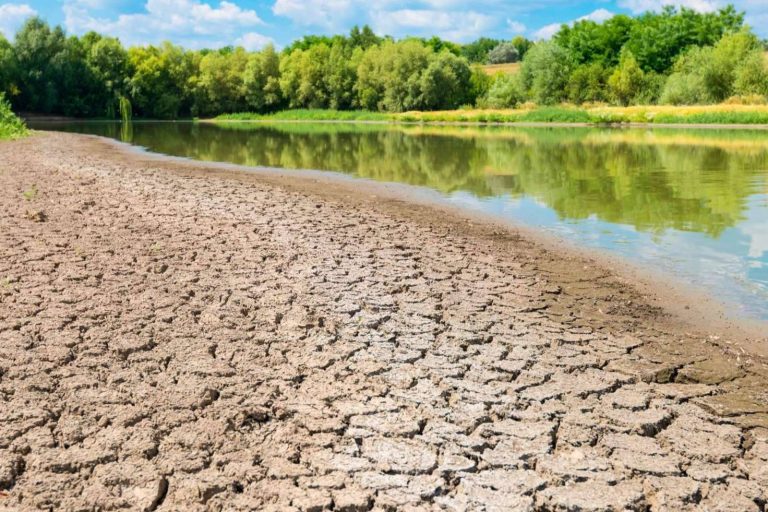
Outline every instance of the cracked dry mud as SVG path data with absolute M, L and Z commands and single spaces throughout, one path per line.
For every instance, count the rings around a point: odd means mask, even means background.
M 0 143 L 0 504 L 2 510 L 520 510 L 764 510 L 768 493 L 768 406 L 765 364 L 693 332 L 676 331 L 643 298 L 600 269 L 543 249 L 510 231 L 468 223 L 446 212 L 370 195 L 377 187 L 273 172 L 246 173 L 136 154 L 99 139 L 75 135 L 39 134 L 22 141 Z

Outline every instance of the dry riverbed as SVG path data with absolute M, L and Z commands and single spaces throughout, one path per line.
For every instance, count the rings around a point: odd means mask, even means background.
M 474 221 L 439 207 L 402 201 L 388 186 L 270 171 L 253 173 L 144 155 L 91 136 L 38 134 L 0 147 L 0 510 L 564 510 L 765 510 L 768 489 L 768 373 L 765 363 L 738 334 L 690 325 L 659 306 L 660 302 L 603 266 L 566 251 L 554 251 L 514 231 Z

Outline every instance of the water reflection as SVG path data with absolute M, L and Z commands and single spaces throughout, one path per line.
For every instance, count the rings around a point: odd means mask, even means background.
M 747 313 L 768 319 L 768 133 L 763 131 L 719 130 L 705 131 L 681 130 L 437 127 L 335 124 L 248 124 L 136 123 L 131 127 L 110 123 L 77 123 L 56 128 L 110 136 L 163 153 L 211 161 L 226 161 L 244 165 L 341 171 L 365 178 L 424 186 L 444 192 L 452 201 L 548 229 L 589 246 L 609 249 L 691 278 L 737 303 Z

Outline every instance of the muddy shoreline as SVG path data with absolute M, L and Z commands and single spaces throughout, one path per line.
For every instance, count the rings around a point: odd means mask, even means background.
M 768 372 L 761 338 L 739 325 L 717 320 L 712 307 L 672 308 L 681 295 L 636 280 L 595 259 L 534 238 L 526 232 L 404 197 L 400 187 L 276 171 L 243 172 L 239 168 L 156 157 L 91 136 L 44 133 L 0 146 L 0 407 L 13 412 L 0 419 L 0 510 L 76 510 L 87 504 L 106 510 L 247 509 L 346 510 L 391 509 L 458 510 L 498 506 L 527 510 L 765 510 L 768 485 Z
M 495 240 L 505 233 L 524 238 L 532 251 L 536 250 L 542 263 L 557 259 L 554 267 L 540 269 L 556 281 L 572 281 L 574 275 L 580 275 L 584 267 L 598 267 L 613 281 L 607 286 L 600 279 L 593 283 L 597 295 L 626 285 L 642 300 L 637 305 L 637 312 L 650 308 L 657 312 L 654 321 L 664 324 L 666 329 L 689 335 L 693 330 L 710 337 L 710 341 L 721 346 L 737 346 L 737 351 L 768 360 L 768 321 L 746 317 L 736 312 L 736 305 L 720 301 L 705 289 L 679 280 L 674 276 L 628 261 L 624 258 L 595 249 L 583 247 L 532 227 L 516 224 L 504 218 L 460 207 L 445 200 L 439 193 L 427 188 L 362 179 L 337 172 L 242 166 L 225 162 L 202 162 L 208 175 L 213 170 L 226 172 L 222 175 L 231 179 L 243 179 L 242 173 L 256 173 L 260 179 L 301 192 L 336 199 L 358 206 L 377 208 L 383 213 L 402 216 L 410 221 L 432 225 L 441 222 L 449 229 L 473 236 Z M 164 155 L 109 138 L 102 138 L 103 142 L 142 158 L 199 169 L 201 162 L 189 158 Z

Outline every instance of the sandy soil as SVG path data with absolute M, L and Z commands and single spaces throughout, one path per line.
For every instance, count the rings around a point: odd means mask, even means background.
M 41 134 L 0 147 L 0 510 L 598 510 L 765 510 L 768 493 L 768 368 L 735 334 L 691 327 L 615 273 L 581 256 L 549 249 L 514 230 L 468 220 L 455 212 L 402 200 L 385 186 L 268 171 L 253 173 L 141 155 L 92 136 Z

